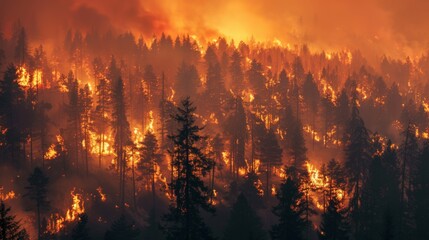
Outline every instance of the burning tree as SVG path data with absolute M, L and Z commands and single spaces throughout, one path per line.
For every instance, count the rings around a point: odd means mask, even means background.
M 126 171 L 126 155 L 125 146 L 131 144 L 131 135 L 129 123 L 127 119 L 125 106 L 124 85 L 122 80 L 120 77 L 114 81 L 113 85 L 114 87 L 112 92 L 113 112 L 112 116 L 113 120 L 112 125 L 115 135 L 115 143 L 117 162 L 116 160 L 117 165 L 116 166 L 119 172 L 119 183 L 120 205 L 122 210 L 125 203 L 125 193 Z
M 270 196 L 269 191 L 270 193 L 271 185 L 270 187 L 271 172 L 273 167 L 280 166 L 282 163 L 282 150 L 279 145 L 275 134 L 273 130 L 271 128 L 265 135 L 261 142 L 260 147 L 261 162 L 266 166 L 266 196 Z
M 80 127 L 81 123 L 80 122 L 81 119 L 80 114 L 81 113 L 79 103 L 79 86 L 78 81 L 75 77 L 72 71 L 68 73 L 66 85 L 68 90 L 68 95 L 69 101 L 66 108 L 66 111 L 68 115 L 68 139 L 70 148 L 73 152 L 70 157 L 75 160 L 71 164 L 78 168 L 79 164 L 79 160 L 80 138 L 81 138 L 80 133 L 81 128 Z
M 209 212 L 214 212 L 214 208 L 210 204 L 209 198 L 210 196 L 210 191 L 205 185 L 201 178 L 205 176 L 213 166 L 212 160 L 207 157 L 197 145 L 204 137 L 198 134 L 202 129 L 195 124 L 195 118 L 194 113 L 196 109 L 192 104 L 189 97 L 181 102 L 181 106 L 177 108 L 178 113 L 173 117 L 179 125 L 178 133 L 169 137 L 174 142 L 173 159 L 173 166 L 176 172 L 175 177 L 170 183 L 170 187 L 173 191 L 174 195 L 174 201 L 170 206 L 169 213 L 164 216 L 164 229 L 167 239 L 212 239 L 210 231 L 203 221 L 200 215 L 200 209 Z
M 161 159 L 161 155 L 159 151 L 158 143 L 155 135 L 151 131 L 147 131 L 143 140 L 141 150 L 140 157 L 140 161 L 138 167 L 142 172 L 142 176 L 150 179 L 152 195 L 153 199 L 153 208 L 155 208 L 156 196 L 156 190 L 155 186 L 157 174 L 157 168 L 159 166 Z
M 79 96 L 80 113 L 81 125 L 81 131 L 83 135 L 84 146 L 85 152 L 84 151 L 85 161 L 85 167 L 86 175 L 88 175 L 89 171 L 89 162 L 88 164 L 91 146 L 90 131 L 92 130 L 93 124 L 93 120 L 91 119 L 92 105 L 93 104 L 92 100 L 91 91 L 88 84 L 82 89 L 80 89 Z

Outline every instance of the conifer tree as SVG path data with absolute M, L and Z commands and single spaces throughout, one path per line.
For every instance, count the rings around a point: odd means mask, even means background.
M 277 197 L 279 201 L 278 205 L 273 208 L 273 214 L 280 219 L 278 223 L 272 226 L 271 235 L 271 239 L 278 239 L 297 240 L 304 239 L 303 234 L 307 226 L 308 222 L 306 221 L 305 206 L 307 205 L 305 196 L 299 189 L 299 183 L 295 180 L 290 177 L 288 177 L 280 186 L 279 192 L 277 193 Z
M 68 91 L 68 103 L 66 109 L 68 116 L 68 123 L 69 141 L 71 141 L 71 149 L 73 150 L 73 154 L 71 155 L 74 160 L 71 164 L 78 168 L 79 166 L 79 159 L 81 136 L 80 132 L 81 128 L 80 129 L 81 123 L 81 118 L 80 114 L 81 114 L 79 103 L 79 87 L 78 82 L 74 75 L 72 71 L 70 71 L 67 77 L 66 84 Z
M 27 180 L 29 185 L 26 187 L 27 191 L 26 196 L 33 200 L 36 208 L 37 226 L 38 236 L 40 240 L 42 235 L 41 222 L 41 217 L 42 211 L 49 207 L 49 203 L 47 200 L 47 185 L 50 179 L 43 173 L 41 169 L 36 167 L 33 172 Z
M 313 129 L 316 129 L 316 118 L 318 110 L 318 104 L 320 100 L 320 95 L 316 84 L 314 81 L 312 73 L 308 73 L 305 82 L 304 80 L 303 88 L 302 86 L 303 92 L 304 100 L 307 106 L 311 116 L 311 124 Z M 313 147 L 314 149 L 315 138 L 314 131 L 312 134 Z
M 16 216 L 10 214 L 11 208 L 6 206 L 2 199 L 1 201 L 0 199 L 0 240 L 28 240 L 30 239 L 25 229 L 23 229 L 20 223 L 20 221 L 15 220 Z
M 159 150 L 158 143 L 156 137 L 153 132 L 147 131 L 143 140 L 142 145 L 140 156 L 140 163 L 138 167 L 142 172 L 145 177 L 149 177 L 150 179 L 152 195 L 153 199 L 152 198 L 153 203 L 152 208 L 155 208 L 156 198 L 156 190 L 155 185 L 157 174 L 156 168 L 160 162 L 161 158 L 161 153 L 160 155 Z
M 15 36 L 16 40 L 15 53 L 15 59 L 17 63 L 21 66 L 25 63 L 29 61 L 28 43 L 27 36 L 26 32 L 24 27 L 19 27 L 21 28 L 14 30 L 19 32 L 17 32 L 13 33 L 18 36 Z
M 6 155 L 3 158 L 3 160 L 9 159 L 11 164 L 15 164 L 16 167 L 20 167 L 22 160 L 21 156 L 22 154 L 22 149 L 21 145 L 25 138 L 25 131 L 26 127 L 24 127 L 26 110 L 25 98 L 25 94 L 23 90 L 19 85 L 18 80 L 17 68 L 13 65 L 10 65 L 4 73 L 3 81 L 0 81 L 0 124 L 2 131 L 2 141 L 1 148 Z
M 340 208 L 340 202 L 335 196 L 330 199 L 328 204 L 327 211 L 322 214 L 322 222 L 320 226 L 319 239 L 324 240 L 344 240 L 348 239 L 347 230 L 347 223 L 346 217 Z
M 231 62 L 229 72 L 230 70 L 231 80 L 231 84 L 233 88 L 234 93 L 238 94 L 239 93 L 240 93 L 243 88 L 243 84 L 244 78 L 243 69 L 241 61 L 242 61 L 242 57 L 238 51 L 239 50 L 234 50 L 231 57 Z
M 140 230 L 137 228 L 135 224 L 122 214 L 118 219 L 113 222 L 110 228 L 105 234 L 104 240 L 116 240 L 123 239 L 132 240 L 139 239 L 140 234 Z
M 250 69 L 247 72 L 247 76 L 249 80 L 250 85 L 252 86 L 254 91 L 259 94 L 264 94 L 265 86 L 266 79 L 263 73 L 263 71 L 262 64 L 253 59 L 251 63 Z
M 429 197 L 429 143 L 425 142 L 419 156 L 415 173 L 414 174 L 414 189 L 412 193 L 413 194 L 412 198 L 414 203 L 413 209 L 415 221 L 415 239 L 428 239 L 429 235 L 428 231 L 429 225 L 428 223 L 429 209 L 428 205 Z
M 359 115 L 356 91 L 352 91 L 352 105 L 351 116 L 344 137 L 345 167 L 347 175 L 349 176 L 348 183 L 349 186 L 348 191 L 350 195 L 350 203 L 351 218 L 353 219 L 354 231 L 357 238 L 361 232 L 360 222 L 361 218 L 360 214 L 361 198 L 362 193 L 361 192 L 363 183 L 366 179 L 368 166 L 371 159 L 370 152 L 369 137 L 368 132 L 364 124 L 364 122 Z
M 117 168 L 119 172 L 119 185 L 120 205 L 122 210 L 124 208 L 125 200 L 125 192 L 126 170 L 126 155 L 125 146 L 130 145 L 131 141 L 131 135 L 129 121 L 128 123 L 126 112 L 126 106 L 124 92 L 124 86 L 123 82 L 121 78 L 116 80 L 112 94 L 112 125 L 114 133 L 114 140 L 117 159 L 116 163 Z
M 242 101 L 239 97 L 234 100 L 234 108 L 230 114 L 227 118 L 225 122 L 225 127 L 226 131 L 230 137 L 230 149 L 231 154 L 230 171 L 234 177 L 238 177 L 238 168 L 246 166 L 245 161 L 245 144 L 247 135 L 246 122 L 246 116 Z
M 207 175 L 213 166 L 212 160 L 207 157 L 198 146 L 200 142 L 204 137 L 198 134 L 202 129 L 195 124 L 195 118 L 194 113 L 196 109 L 192 104 L 189 97 L 182 101 L 180 106 L 177 110 L 177 114 L 173 117 L 179 126 L 177 133 L 169 137 L 174 143 L 173 160 L 173 166 L 175 170 L 175 174 L 174 178 L 170 184 L 170 188 L 174 191 L 174 199 L 170 206 L 170 210 L 164 217 L 164 232 L 167 239 L 184 239 L 188 240 L 207 239 L 212 239 L 209 228 L 205 224 L 200 214 L 200 209 L 209 212 L 213 212 L 214 208 L 209 203 L 210 192 L 200 177 Z
M 186 96 L 196 96 L 197 92 L 197 89 L 200 84 L 199 77 L 196 67 L 193 65 L 189 65 L 184 62 L 180 65 L 180 66 L 178 70 L 176 78 L 175 87 L 177 97 L 182 98 Z
M 265 208 L 264 199 L 262 198 L 264 194 L 264 192 L 262 188 L 262 184 L 258 176 L 255 172 L 250 172 L 243 178 L 245 179 L 243 183 L 239 186 L 238 190 L 246 197 L 247 201 L 252 207 L 252 208 L 257 209 Z
M 260 240 L 267 239 L 266 233 L 263 229 L 261 220 L 257 214 L 257 213 L 251 206 L 242 192 L 238 197 L 231 210 L 230 216 L 226 227 L 223 239 L 226 240 L 245 239 L 249 239 Z
M 260 144 L 260 154 L 261 162 L 265 165 L 266 169 L 266 191 L 265 189 L 266 196 L 270 196 L 270 192 L 271 188 L 270 184 L 271 174 L 272 167 L 276 167 L 282 165 L 282 150 L 280 147 L 273 129 L 270 129 L 265 135 Z
M 106 143 L 105 140 L 106 133 L 108 129 L 109 123 L 109 115 L 111 100 L 111 88 L 109 83 L 106 78 L 101 78 L 96 88 L 96 92 L 95 93 L 97 97 L 97 101 L 94 113 L 95 126 L 99 136 L 98 142 L 99 146 L 98 147 L 99 151 L 98 153 L 99 169 L 102 165 L 102 160 L 103 152 Z
M 81 129 L 85 146 L 84 145 L 85 153 L 84 151 L 85 161 L 85 167 L 86 175 L 90 174 L 89 173 L 89 157 L 91 146 L 90 131 L 93 130 L 93 121 L 91 117 L 92 113 L 92 105 L 93 103 L 90 89 L 88 84 L 86 84 L 84 88 L 80 90 L 79 95 L 80 115 Z
M 292 164 L 299 174 L 304 174 L 305 172 L 305 162 L 307 159 L 307 149 L 305 145 L 305 140 L 303 135 L 303 131 L 301 121 L 299 118 L 293 123 L 289 137 L 291 137 L 290 144 L 291 144 L 289 152 L 289 154 L 292 160 Z

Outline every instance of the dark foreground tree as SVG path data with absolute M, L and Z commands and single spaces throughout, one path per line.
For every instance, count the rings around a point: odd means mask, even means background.
M 429 223 L 428 219 L 429 213 L 429 205 L 428 207 L 429 198 L 429 143 L 425 142 L 418 161 L 417 166 L 417 170 L 415 176 L 415 189 L 413 193 L 413 197 L 415 202 L 414 212 L 416 227 L 416 232 L 415 239 L 429 239 Z
M 26 188 L 28 193 L 24 196 L 28 196 L 32 200 L 33 200 L 36 208 L 37 226 L 38 235 L 40 240 L 42 234 L 41 225 L 41 212 L 49 206 L 49 202 L 47 200 L 47 185 L 49 181 L 48 176 L 47 178 L 41 169 L 36 167 L 31 175 L 27 180 L 29 184 Z
M 288 177 L 285 182 L 281 184 L 280 189 L 277 195 L 278 201 L 279 199 L 279 204 L 273 208 L 273 214 L 279 218 L 279 222 L 272 227 L 271 235 L 272 239 L 293 240 L 297 240 L 304 239 L 303 234 L 307 226 L 306 217 L 306 199 L 304 193 L 300 192 L 299 188 L 299 184 L 292 178 Z
M 25 112 L 25 94 L 23 90 L 19 85 L 19 76 L 17 72 L 17 68 L 13 65 L 11 65 L 5 70 L 4 77 L 0 83 L 0 124 L 2 132 L 0 138 L 0 153 L 4 154 L 1 160 L 2 162 L 7 160 L 11 164 L 17 167 L 22 167 L 22 144 L 25 140 L 24 123 L 26 119 L 24 114 Z
M 347 232 L 346 218 L 341 211 L 340 206 L 340 202 L 335 196 L 330 199 L 326 212 L 322 214 L 322 222 L 320 226 L 319 239 L 324 240 L 341 240 L 348 239 Z
M 362 231 L 360 222 L 361 220 L 360 212 L 362 192 L 362 186 L 367 177 L 368 168 L 371 158 L 369 139 L 368 132 L 362 119 L 359 114 L 356 92 L 353 91 L 351 116 L 344 137 L 345 169 L 349 177 L 348 183 L 349 183 L 348 193 L 350 194 L 350 200 L 349 204 L 351 217 L 353 222 L 355 236 L 358 237 Z
M 130 134 L 131 136 L 129 121 L 128 123 L 126 112 L 125 93 L 123 80 L 119 77 L 113 85 L 112 98 L 112 110 L 112 125 L 114 133 L 114 139 L 115 147 L 117 158 L 117 168 L 119 171 L 119 181 L 120 208 L 124 211 L 125 199 L 126 168 L 127 167 L 126 162 L 127 161 L 125 147 L 130 144 Z
M 261 220 L 257 214 L 249 204 L 244 194 L 240 194 L 237 199 L 232 208 L 231 212 L 226 229 L 225 228 L 224 240 L 233 240 L 238 239 L 253 240 L 266 239 L 267 237 L 266 232 L 263 230 Z
M 182 101 L 177 113 L 174 118 L 178 124 L 179 128 L 177 133 L 169 138 L 174 142 L 173 161 L 173 165 L 175 173 L 170 185 L 174 195 L 174 199 L 170 206 L 169 213 L 164 216 L 164 233 L 168 239 L 184 239 L 188 240 L 207 239 L 212 239 L 211 233 L 200 215 L 200 208 L 207 212 L 213 213 L 214 209 L 209 202 L 210 192 L 201 179 L 201 176 L 206 176 L 212 167 L 212 160 L 207 157 L 198 146 L 198 143 L 205 138 L 198 134 L 201 128 L 196 125 L 194 113 L 196 108 L 192 104 L 189 97 Z
M 163 236 L 162 232 L 160 228 L 159 222 L 157 218 L 155 209 L 153 208 L 152 208 L 149 214 L 147 222 L 148 225 L 142 230 L 142 235 L 143 239 L 164 239 Z
M 83 214 L 79 215 L 79 220 L 75 227 L 73 228 L 72 233 L 72 239 L 75 240 L 87 240 L 91 239 L 89 235 L 89 230 L 87 226 L 88 222 L 88 217 L 86 214 Z
M 1 201 L 0 204 L 0 240 L 25 240 L 29 239 L 29 237 L 26 231 L 26 230 L 21 227 L 20 221 L 15 220 L 16 216 L 10 214 L 11 209 L 5 205 L 3 201 Z
M 135 224 L 128 219 L 122 214 L 119 219 L 113 222 L 110 228 L 105 234 L 104 240 L 114 240 L 125 239 L 129 240 L 138 239 L 138 238 L 140 234 L 140 230 L 135 226 Z

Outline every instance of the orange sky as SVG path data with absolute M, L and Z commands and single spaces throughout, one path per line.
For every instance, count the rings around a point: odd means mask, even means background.
M 70 28 L 85 30 L 95 28 L 104 31 L 111 29 L 119 31 L 130 30 L 137 34 L 142 34 L 147 37 L 164 32 L 175 34 L 193 34 L 210 38 L 220 35 L 241 40 L 249 40 L 252 36 L 258 41 L 271 41 L 275 38 L 291 44 L 307 43 L 311 48 L 331 50 L 342 49 L 360 49 L 364 52 L 373 53 L 379 56 L 383 54 L 399 57 L 420 55 L 428 49 L 429 29 L 429 1 L 425 0 L 273 0 L 218 0 L 214 1 L 202 0 L 90 0 L 39 0 L 35 1 L 21 0 L 2 0 L 0 4 L 0 22 L 3 32 L 8 33 L 13 22 L 19 19 L 27 29 L 31 38 L 37 41 L 57 41 L 63 38 L 64 31 Z

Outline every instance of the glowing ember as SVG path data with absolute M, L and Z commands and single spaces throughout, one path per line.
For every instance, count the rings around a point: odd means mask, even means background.
M 3 192 L 3 187 L 0 187 L 0 200 L 5 201 L 13 199 L 17 198 L 16 197 L 16 195 L 14 191 L 12 190 L 8 192 L 4 193 Z
M 101 186 L 96 189 L 100 196 L 101 201 L 104 202 L 107 200 L 106 194 L 104 193 L 103 192 Z
M 273 184 L 271 188 L 271 194 L 272 196 L 276 196 L 277 194 L 276 186 Z
M 51 144 L 51 145 L 48 149 L 46 153 L 44 155 L 44 159 L 47 160 L 51 160 L 57 158 L 59 155 L 55 148 L 56 148 L 56 145 L 55 144 Z

